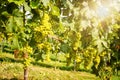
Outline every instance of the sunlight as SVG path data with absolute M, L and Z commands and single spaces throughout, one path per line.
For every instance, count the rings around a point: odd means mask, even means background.
M 107 17 L 109 14 L 109 9 L 107 7 L 101 6 L 99 7 L 98 7 L 96 11 L 98 16 L 98 17 L 103 18 Z
M 113 0 L 109 0 L 105 1 L 103 0 L 101 1 L 97 1 L 96 4 L 97 2 L 97 7 L 95 11 L 97 16 L 98 16 L 99 19 L 104 19 L 109 16 L 111 16 L 112 9 L 113 9 L 119 12 L 120 10 L 120 0 L 112 1 Z

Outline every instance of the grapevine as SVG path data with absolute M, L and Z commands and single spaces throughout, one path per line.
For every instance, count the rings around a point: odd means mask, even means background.
M 51 48 L 51 44 L 48 40 L 48 36 L 51 35 L 53 35 L 51 23 L 49 22 L 50 18 L 48 14 L 46 13 L 45 12 L 41 21 L 41 25 L 34 28 L 34 40 L 35 38 L 37 48 L 41 51 L 45 52 L 46 54 L 46 61 L 50 61 L 49 56 L 50 58 L 49 53 L 52 51 L 49 51 L 53 48 Z
M 88 47 L 84 52 L 84 56 L 83 54 L 84 58 L 84 66 L 87 70 L 91 69 L 93 62 L 94 59 L 96 54 L 97 53 L 95 49 L 91 47 Z
M 93 61 L 96 69 L 98 69 L 98 66 L 100 62 L 100 57 L 97 55 L 94 59 L 94 61 Z

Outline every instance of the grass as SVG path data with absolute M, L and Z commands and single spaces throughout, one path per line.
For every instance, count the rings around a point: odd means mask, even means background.
M 46 68 L 32 65 L 30 66 L 29 67 L 29 80 L 95 80 L 98 78 L 94 75 L 86 72 L 81 72 L 67 71 L 63 71 L 59 69 L 54 70 L 54 68 Z M 10 80 L 14 79 L 19 80 L 23 80 L 23 65 L 20 63 L 16 63 L 4 62 L 0 64 L 0 80 L 2 79 L 4 80 L 8 80 L 12 79 Z
M 66 67 L 64 61 L 63 63 L 52 61 L 48 63 L 49 62 L 43 62 L 40 61 L 36 62 L 32 62 L 32 63 L 29 67 L 29 80 L 101 80 L 93 74 L 92 74 L 88 72 L 83 71 L 79 71 L 77 72 L 72 70 L 72 66 L 68 67 Z M 6 53 L 2 53 L 1 55 L 0 53 L 0 80 L 23 80 L 23 63 L 22 65 L 21 61 L 17 60 L 15 60 L 13 55 L 11 54 Z M 118 76 L 113 76 L 112 80 L 120 80 L 120 77 Z M 57 67 L 55 70 L 54 66 L 55 67 L 55 63 Z

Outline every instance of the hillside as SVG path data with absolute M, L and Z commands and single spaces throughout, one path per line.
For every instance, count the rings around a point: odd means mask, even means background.
M 53 68 L 43 67 L 38 65 L 34 65 L 32 63 L 29 67 L 29 80 L 94 80 L 98 79 L 95 75 L 85 72 L 81 72 L 69 71 L 57 69 L 56 70 Z M 8 54 L 4 53 L 5 54 L 0 54 L 0 80 L 22 80 L 23 78 L 23 66 L 21 62 L 22 61 L 16 60 L 15 60 L 12 54 Z
M 101 80 L 93 74 L 92 74 L 89 72 L 82 71 L 78 71 L 76 72 L 77 71 L 67 70 L 66 68 L 63 70 L 57 69 L 59 68 L 55 69 L 52 65 L 49 64 L 51 63 L 44 64 L 44 67 L 42 63 L 38 63 L 35 65 L 36 64 L 31 64 L 29 67 L 29 80 Z M 23 80 L 23 65 L 21 60 L 15 60 L 13 55 L 8 53 L 6 53 L 2 54 L 4 53 L 0 54 L 0 80 Z M 114 79 L 112 80 L 119 80 L 120 78 L 118 77 L 113 77 Z M 46 65 L 48 64 L 49 66 Z M 39 64 L 41 65 L 38 65 Z

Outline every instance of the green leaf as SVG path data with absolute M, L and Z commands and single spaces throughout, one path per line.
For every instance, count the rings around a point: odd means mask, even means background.
M 107 42 L 106 41 L 102 41 L 102 43 L 104 46 L 104 47 L 108 48 Z
M 70 9 L 73 9 L 73 4 L 68 0 L 67 1 L 67 3 Z
M 19 5 L 19 6 L 23 4 L 24 0 L 8 0 L 9 2 L 13 2 L 18 5 Z
M 24 3 L 25 11 L 31 11 L 31 9 L 25 1 Z
M 39 0 L 35 0 L 37 1 L 32 1 L 30 2 L 30 6 L 32 9 L 36 9 L 39 5 L 40 1 L 39 3 Z
M 11 33 L 12 31 L 13 33 L 13 28 L 14 24 L 13 17 L 11 16 L 8 21 L 8 23 L 6 27 L 6 31 Z
M 91 31 L 93 39 L 98 39 L 99 37 L 98 31 L 99 32 L 97 28 L 93 28 L 92 33 Z
M 19 47 L 18 36 L 16 34 L 13 38 L 12 49 L 19 49 Z
M 45 7 L 47 7 L 50 1 L 51 0 L 41 0 L 41 1 Z
M 52 15 L 59 16 L 60 15 L 60 11 L 58 7 L 56 6 L 52 6 Z
M 19 9 L 15 9 L 13 12 L 13 16 L 20 17 L 24 16 L 23 15 L 22 11 L 21 13 Z
M 23 18 L 21 17 L 14 17 L 14 20 L 18 26 L 21 26 L 19 27 L 23 26 Z
M 59 30 L 60 32 L 64 32 L 65 28 L 62 23 L 61 21 L 59 24 Z
M 16 22 L 16 18 L 12 16 L 11 16 L 8 21 L 8 23 L 6 27 L 6 31 L 11 33 L 12 32 L 17 32 L 18 30 L 18 22 Z M 19 21 L 19 26 L 21 24 Z
M 3 11 L 5 12 L 2 12 L 2 16 L 3 15 L 7 17 L 11 16 L 10 15 L 7 11 Z
M 102 52 L 104 48 L 102 44 L 102 41 L 99 39 L 95 41 L 98 49 L 98 53 L 101 53 Z
M 66 43 L 65 43 L 63 44 L 62 44 L 60 48 L 62 52 L 63 51 L 65 53 L 67 53 L 71 51 L 71 50 L 70 46 Z

